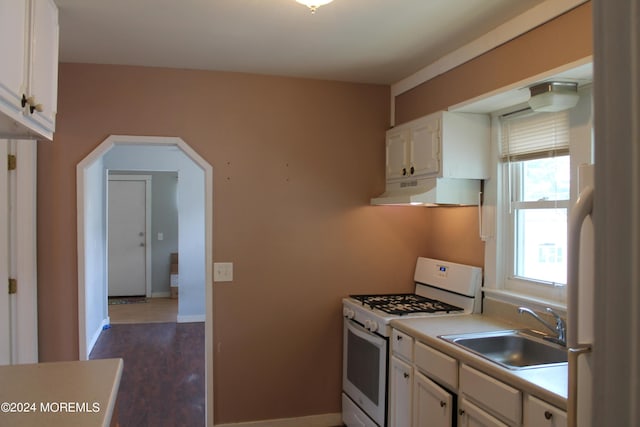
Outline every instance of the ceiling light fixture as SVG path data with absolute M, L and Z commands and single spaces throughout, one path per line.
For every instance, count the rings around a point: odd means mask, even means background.
M 312 14 L 314 14 L 318 7 L 325 5 L 332 2 L 334 0 L 296 0 L 297 2 L 306 6 L 310 9 Z
M 573 108 L 577 103 L 579 99 L 579 95 L 577 91 L 578 83 L 568 82 L 546 82 L 530 87 L 530 98 L 528 102 L 532 110 L 538 112 L 555 112 Z

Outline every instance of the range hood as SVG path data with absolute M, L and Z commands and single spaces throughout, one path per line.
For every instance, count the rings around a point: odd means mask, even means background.
M 468 205 L 477 205 L 480 192 L 480 180 L 476 179 L 434 178 L 427 178 L 419 180 L 399 183 L 392 186 L 387 186 L 387 190 L 378 197 L 371 199 L 371 205 L 420 206 L 457 205 L 463 206 Z
M 477 205 L 481 188 L 481 181 L 474 179 L 438 178 L 433 177 L 417 180 L 407 181 L 388 184 L 385 193 L 371 200 L 371 205 L 427 206 L 450 205 Z

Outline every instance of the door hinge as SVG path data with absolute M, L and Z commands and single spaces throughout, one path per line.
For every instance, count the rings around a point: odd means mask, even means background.
M 17 158 L 15 155 L 11 154 L 9 154 L 8 157 L 8 169 L 9 171 L 14 170 L 17 168 Z
M 16 294 L 17 292 L 17 279 L 13 278 L 9 278 L 8 281 L 8 293 L 11 294 Z

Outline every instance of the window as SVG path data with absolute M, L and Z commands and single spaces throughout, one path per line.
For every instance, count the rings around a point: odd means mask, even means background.
M 520 290 L 524 287 L 564 287 L 566 283 L 567 257 L 567 224 L 570 195 L 569 112 L 545 113 L 527 112 L 501 117 L 501 164 L 503 180 L 504 220 L 502 232 L 505 240 L 503 252 L 505 273 L 504 289 Z

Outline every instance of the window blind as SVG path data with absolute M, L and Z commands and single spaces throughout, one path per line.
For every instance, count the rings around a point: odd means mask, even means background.
M 569 115 L 567 111 L 550 113 L 536 113 L 530 112 L 501 118 L 501 156 L 503 160 L 517 161 L 569 154 Z

